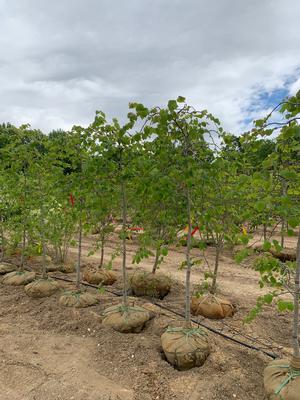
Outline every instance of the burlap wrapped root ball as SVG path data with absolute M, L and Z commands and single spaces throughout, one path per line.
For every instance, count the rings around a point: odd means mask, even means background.
M 4 262 L 0 262 L 0 275 L 4 275 L 11 272 L 15 271 L 18 268 L 14 265 L 9 263 Z
M 108 307 L 103 313 L 103 317 L 102 324 L 105 326 L 110 327 L 119 332 L 126 333 L 137 333 L 141 332 L 145 325 L 147 321 L 149 321 L 151 317 L 149 311 L 141 307 L 135 306 L 125 306 L 119 303 L 119 305 Z
M 76 268 L 75 265 L 71 264 L 63 264 L 59 266 L 58 270 L 63 273 L 67 274 L 75 272 Z
M 53 295 L 59 288 L 59 284 L 54 280 L 49 278 L 43 278 L 34 281 L 25 286 L 25 291 L 27 295 L 33 298 L 38 298 L 49 297 Z
M 210 353 L 210 348 L 207 334 L 199 328 L 189 329 L 183 327 L 173 328 L 169 327 L 166 332 L 162 333 L 161 340 L 162 348 L 166 357 L 167 361 L 177 369 L 180 370 L 185 370 L 202 366 Z
M 192 314 L 197 316 L 200 315 L 207 318 L 214 319 L 222 319 L 228 317 L 232 317 L 235 312 L 235 308 L 231 302 L 227 300 L 219 298 L 213 295 L 209 294 L 204 296 L 200 297 L 193 296 L 191 302 L 191 310 Z
M 98 299 L 94 296 L 91 293 L 78 290 L 74 290 L 76 291 L 70 291 L 66 292 L 61 296 L 59 300 L 59 304 L 66 307 L 84 308 L 87 307 L 92 306 L 98 303 Z
M 36 275 L 35 272 L 23 271 L 15 271 L 5 275 L 2 280 L 2 283 L 9 285 L 17 286 L 26 285 L 31 282 L 34 281 Z
M 109 270 L 105 269 L 99 269 L 87 268 L 83 273 L 83 279 L 86 281 L 91 284 L 100 285 L 98 284 L 105 285 L 112 285 L 117 279 L 116 274 L 113 272 Z
M 155 274 L 147 272 L 135 272 L 130 278 L 130 282 L 131 288 L 133 292 L 136 296 L 147 296 L 162 299 L 170 292 L 172 282 L 170 277 L 164 274 L 160 273 L 155 273 Z
M 265 391 L 268 397 L 268 400 L 300 400 L 300 359 L 292 359 L 292 361 L 288 359 L 273 360 L 264 370 L 264 383 Z

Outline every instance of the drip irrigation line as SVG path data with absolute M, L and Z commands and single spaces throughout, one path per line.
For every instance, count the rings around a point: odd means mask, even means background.
M 267 351 L 261 348 L 246 343 L 240 340 L 230 336 L 225 333 L 206 324 L 198 321 L 192 318 L 191 321 L 195 323 L 199 326 L 203 327 L 209 331 L 235 343 L 245 347 L 249 349 L 257 351 L 262 353 L 273 359 L 279 358 L 279 355 L 272 352 Z M 170 308 L 159 303 L 154 300 L 153 304 L 169 312 L 182 318 L 186 318 L 184 314 Z M 60 280 L 71 283 L 75 283 L 73 280 L 66 278 L 52 275 L 51 277 L 55 279 Z M 113 290 L 105 288 L 106 291 L 116 296 L 121 297 L 123 293 L 117 292 Z M 83 282 L 80 282 L 82 285 L 96 289 L 99 289 L 99 287 L 95 285 Z M 258 342 L 256 339 L 251 338 L 250 340 Z M 235 328 L 233 329 L 238 332 Z M 238 334 L 243 335 L 239 332 Z M 267 345 L 264 346 L 268 347 Z

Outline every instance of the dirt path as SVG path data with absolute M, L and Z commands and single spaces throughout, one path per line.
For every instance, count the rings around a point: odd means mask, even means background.
M 83 310 L 64 309 L 58 305 L 59 293 L 48 299 L 29 299 L 21 287 L 7 287 L 0 284 L 0 400 L 7 400 L 226 400 L 230 399 L 245 400 L 261 400 L 263 396 L 262 376 L 263 368 L 270 359 L 262 354 L 234 344 L 210 333 L 212 353 L 203 367 L 183 372 L 175 371 L 161 356 L 160 336 L 169 323 L 174 321 L 174 317 L 162 313 L 153 318 L 141 334 L 122 334 L 103 328 L 99 316 L 106 306 L 117 303 L 119 299 L 108 293 L 101 294 L 99 305 Z M 231 252 L 225 251 L 221 258 L 219 291 L 237 302 L 239 312 L 226 322 L 248 334 L 273 342 L 275 346 L 283 346 L 285 352 L 290 350 L 289 335 L 291 330 L 290 315 L 279 314 L 270 306 L 250 325 L 244 325 L 241 320 L 255 304 L 256 298 L 260 293 L 257 273 L 246 264 L 239 266 L 234 263 Z M 171 250 L 162 267 L 163 271 L 170 274 L 177 283 L 163 303 L 183 308 L 185 272 L 177 268 L 184 259 L 184 248 Z M 99 254 L 86 258 L 91 246 L 91 236 L 84 239 L 84 258 L 86 262 L 98 263 Z M 106 251 L 106 262 L 117 245 L 117 239 L 113 237 Z M 192 280 L 195 285 L 201 281 L 202 274 L 200 268 L 193 271 Z M 146 270 L 152 268 L 152 259 L 147 259 L 139 266 Z M 137 248 L 135 242 L 129 242 L 129 261 Z M 120 277 L 120 257 L 113 264 L 114 269 Z M 209 248 L 207 257 L 209 262 L 213 262 L 214 248 Z M 117 280 L 115 289 L 121 288 L 121 279 Z M 199 258 L 199 250 L 193 249 L 193 255 Z M 75 249 L 71 249 L 71 259 L 75 254 Z M 140 305 L 146 300 L 134 300 Z M 61 284 L 63 290 L 71 285 Z M 128 268 L 137 268 L 133 264 Z

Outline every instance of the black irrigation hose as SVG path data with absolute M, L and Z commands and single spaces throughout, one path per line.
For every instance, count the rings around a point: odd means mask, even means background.
M 273 359 L 279 358 L 279 355 L 267 351 L 246 343 L 242 341 L 229 336 L 223 333 L 218 330 L 207 325 L 192 318 L 191 321 L 201 326 L 215 334 L 216 334 L 226 339 L 250 349 L 260 352 L 264 354 Z M 171 309 L 154 301 L 155 305 L 175 315 L 185 318 L 185 315 L 181 313 Z M 55 279 L 64 281 L 72 283 L 76 283 L 73 280 L 66 278 L 54 276 L 50 276 Z M 114 291 L 110 289 L 105 288 L 106 291 L 113 294 L 113 295 L 121 297 L 122 293 Z M 81 282 L 82 285 L 96 289 L 100 288 L 95 285 L 83 282 Z

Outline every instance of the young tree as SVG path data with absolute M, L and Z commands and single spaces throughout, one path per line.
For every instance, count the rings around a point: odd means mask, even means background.
M 298 237 L 296 263 L 284 263 L 271 257 L 265 257 L 258 262 L 257 266 L 262 276 L 261 285 L 268 284 L 274 290 L 258 299 L 257 307 L 253 312 L 251 317 L 255 316 L 260 310 L 265 302 L 270 304 L 274 298 L 286 291 L 292 295 L 293 299 L 291 303 L 279 300 L 278 307 L 282 310 L 293 310 L 293 355 L 292 360 L 275 360 L 266 369 L 264 375 L 264 381 L 267 394 L 276 398 L 295 399 L 299 396 L 300 384 L 300 364 L 299 331 L 300 259 L 300 232 L 299 228 L 300 220 L 300 150 L 299 146 L 300 136 L 300 91 L 294 96 L 285 100 L 273 110 L 278 109 L 284 114 L 285 122 L 272 121 L 273 111 L 265 119 L 256 121 L 256 129 L 253 134 L 255 139 L 257 135 L 268 136 L 281 129 L 276 138 L 276 148 L 263 165 L 268 170 L 272 161 L 278 167 L 279 176 L 284 178 L 286 190 L 279 192 L 272 203 L 274 212 L 288 220 L 289 226 L 295 229 L 298 227 Z M 267 247 L 274 246 L 276 250 L 282 248 L 276 240 L 272 243 L 266 242 Z M 290 279 L 294 275 L 294 284 Z
M 209 141 L 214 139 L 213 134 L 221 132 L 219 121 L 206 111 L 197 111 L 186 104 L 184 98 L 178 96 L 178 100 L 170 100 L 166 108 L 156 107 L 148 111 L 142 104 L 131 104 L 138 116 L 146 119 L 145 125 L 149 126 L 146 132 L 157 137 L 160 142 L 159 151 L 159 158 L 164 160 L 170 150 L 172 155 L 172 165 L 167 179 L 176 184 L 176 189 L 182 198 L 185 209 L 184 216 L 188 226 L 186 256 L 186 274 L 185 315 L 185 327 L 165 332 L 162 337 L 162 345 L 168 360 L 180 369 L 190 368 L 194 366 L 203 364 L 209 352 L 209 346 L 204 336 L 198 330 L 193 331 L 191 324 L 190 299 L 191 300 L 190 279 L 193 262 L 191 255 L 191 244 L 192 220 L 195 213 L 194 203 L 197 187 L 199 183 L 199 172 L 206 168 L 213 156 L 213 152 L 209 145 Z M 199 358 L 195 356 L 194 360 L 188 359 L 185 354 L 177 356 L 177 348 L 181 346 L 182 342 L 188 340 L 196 340 L 203 351 L 198 352 Z M 200 350 L 195 345 L 194 350 Z
M 95 120 L 89 129 L 92 133 L 91 138 L 89 141 L 91 154 L 98 159 L 103 169 L 103 172 L 110 181 L 117 193 L 119 193 L 120 205 L 120 211 L 122 222 L 122 267 L 123 293 L 122 304 L 115 307 L 111 307 L 105 310 L 103 324 L 111 327 L 122 332 L 134 331 L 137 332 L 141 330 L 145 323 L 150 317 L 149 313 L 144 309 L 137 307 L 131 307 L 128 302 L 127 293 L 128 288 L 127 273 L 127 248 L 126 244 L 127 230 L 128 189 L 130 181 L 135 171 L 135 159 L 140 143 L 140 136 L 131 133 L 134 123 L 134 119 L 129 120 L 125 125 L 121 126 L 117 119 L 113 119 L 112 123 L 107 123 L 104 112 L 97 112 Z

